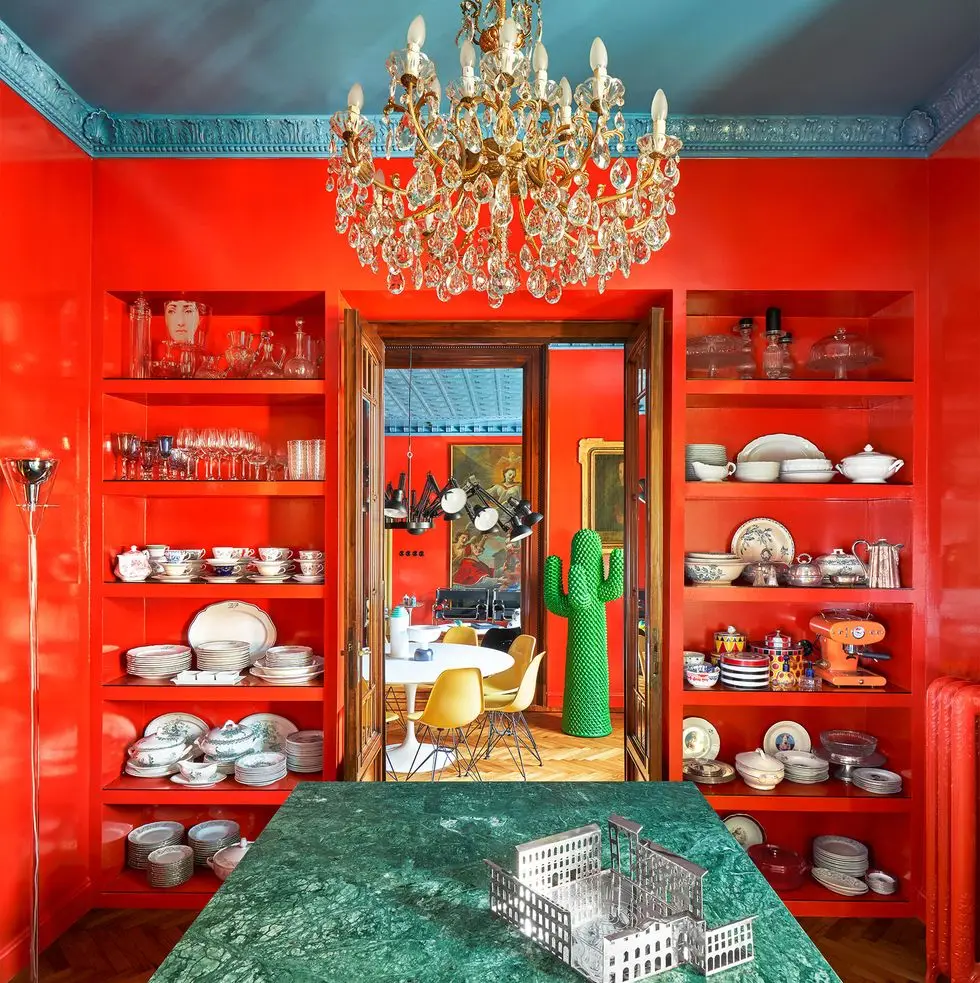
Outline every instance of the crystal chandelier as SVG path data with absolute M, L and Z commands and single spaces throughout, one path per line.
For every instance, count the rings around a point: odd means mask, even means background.
M 644 264 L 669 240 L 668 216 L 673 214 L 681 141 L 666 134 L 667 101 L 661 89 L 653 98 L 651 130 L 638 137 L 635 163 L 622 156 L 626 134 L 623 81 L 609 74 L 606 46 L 596 37 L 591 50 L 592 75 L 573 89 L 566 78 L 557 83 L 548 78 L 548 56 L 542 41 L 541 0 L 509 0 L 484 0 L 462 0 L 463 26 L 458 35 L 462 75 L 442 90 L 433 61 L 424 53 L 425 23 L 420 15 L 410 23 L 406 47 L 389 55 L 390 95 L 383 109 L 385 156 L 397 150 L 414 154 L 413 174 L 404 183 L 397 172 L 387 176 L 374 160 L 375 126 L 363 113 L 363 89 L 356 83 L 350 90 L 347 109 L 331 116 L 331 158 L 327 189 L 336 191 L 336 226 L 365 266 L 376 272 L 384 265 L 389 292 L 399 294 L 409 286 L 432 289 L 445 301 L 470 289 L 485 292 L 494 309 L 523 284 L 532 296 L 557 304 L 567 284 L 596 282 L 600 294 L 616 270 L 628 277 L 634 264 Z

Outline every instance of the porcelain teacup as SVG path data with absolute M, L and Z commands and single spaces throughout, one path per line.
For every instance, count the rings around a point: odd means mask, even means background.
M 217 776 L 217 765 L 213 763 L 198 762 L 190 761 L 182 761 L 178 763 L 179 769 L 184 778 L 195 784 L 212 784 Z
M 262 547 L 258 549 L 258 556 L 264 561 L 285 561 L 290 559 L 293 555 L 292 549 L 277 547 Z
M 212 548 L 212 553 L 215 559 L 234 560 L 238 560 L 254 555 L 254 550 L 250 548 L 221 546 Z
M 181 549 L 169 548 L 165 550 L 164 557 L 167 563 L 184 563 L 188 558 L 188 551 Z
M 185 549 L 185 559 L 196 561 L 200 561 L 204 558 L 206 551 L 205 549 Z
M 229 561 L 226 563 L 216 564 L 212 564 L 212 571 L 214 575 L 221 576 L 238 576 L 244 571 L 244 565 L 233 561 Z
M 301 572 L 305 576 L 318 576 L 324 572 L 324 565 L 321 561 L 305 560 L 301 559 L 299 564 Z
M 293 568 L 293 564 L 282 561 L 275 561 L 253 560 L 252 564 L 259 574 L 266 577 L 273 576 L 279 576 L 290 572 Z
M 191 571 L 190 565 L 185 562 L 166 562 L 162 564 L 164 573 L 169 577 L 185 577 L 190 575 Z
M 166 545 L 155 544 L 151 545 L 147 545 L 145 549 L 149 557 L 153 560 L 162 561 L 168 548 Z
M 320 550 L 300 550 L 298 554 L 299 560 L 324 561 L 324 552 Z

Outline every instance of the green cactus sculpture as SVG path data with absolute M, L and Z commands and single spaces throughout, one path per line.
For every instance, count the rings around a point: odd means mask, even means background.
M 624 553 L 615 548 L 610 555 L 608 575 L 604 577 L 602 546 L 600 535 L 589 528 L 576 532 L 572 542 L 567 594 L 563 587 L 562 559 L 552 554 L 545 559 L 543 587 L 545 605 L 551 613 L 569 620 L 566 656 L 562 727 L 566 734 L 583 737 L 603 737 L 612 733 L 609 705 L 609 685 L 605 604 L 623 596 L 624 584 Z

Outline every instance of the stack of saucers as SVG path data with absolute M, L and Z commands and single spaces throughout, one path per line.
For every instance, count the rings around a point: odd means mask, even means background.
M 127 866 L 137 869 L 146 869 L 149 854 L 162 847 L 177 845 L 182 842 L 185 830 L 181 823 L 172 821 L 160 821 L 146 824 L 133 829 L 127 836 Z
M 285 743 L 286 762 L 289 771 L 297 773 L 314 773 L 322 771 L 323 763 L 323 730 L 300 730 L 286 736 Z
M 198 669 L 208 671 L 240 670 L 249 667 L 251 663 L 250 647 L 248 642 L 233 640 L 217 640 L 219 641 L 202 642 L 194 648 Z
M 126 653 L 127 674 L 148 679 L 158 679 L 169 678 L 191 667 L 191 650 L 189 646 L 173 644 L 156 644 L 136 647 Z
M 868 847 L 860 841 L 847 837 L 833 835 L 817 836 L 813 842 L 813 859 L 815 867 L 858 878 L 863 877 L 867 872 L 869 865 Z
M 278 752 L 254 752 L 243 755 L 235 761 L 235 780 L 241 784 L 252 786 L 265 786 L 280 780 L 285 777 L 287 770 L 286 756 Z
M 185 883 L 192 877 L 194 868 L 194 854 L 192 848 L 186 845 L 174 845 L 160 848 L 152 852 L 147 859 L 148 880 L 151 887 L 160 888 L 174 887 Z
M 263 657 L 256 660 L 250 671 L 251 674 L 269 683 L 289 683 L 293 684 L 313 679 L 323 673 L 324 662 L 322 658 L 312 656 L 308 664 L 292 667 L 272 667 L 267 658 Z
M 854 785 L 870 793 L 888 795 L 900 793 L 903 787 L 902 778 L 898 773 L 889 770 L 876 768 L 857 768 L 852 773 L 852 780 Z
M 207 866 L 207 860 L 219 850 L 239 842 L 241 835 L 239 824 L 231 820 L 209 820 L 197 824 L 188 831 L 188 844 L 193 849 L 194 863 L 199 866 Z
M 768 657 L 751 655 L 744 653 L 738 654 L 725 654 L 721 656 L 721 680 L 724 685 L 732 688 L 750 690 L 763 690 L 769 688 L 770 678 L 770 661 Z
M 723 445 L 715 444 L 689 444 L 685 446 L 686 480 L 691 481 L 699 480 L 693 468 L 694 461 L 706 464 L 724 467 L 728 464 L 727 450 Z
M 779 476 L 781 481 L 789 483 L 825 483 L 830 481 L 836 473 L 831 462 L 825 458 L 817 458 L 813 459 L 795 459 L 785 460 L 780 463 Z
M 847 897 L 856 897 L 867 893 L 869 889 L 868 884 L 854 876 L 825 868 L 814 866 L 811 871 L 813 878 L 833 893 Z
M 790 782 L 802 784 L 817 784 L 827 781 L 829 777 L 829 762 L 810 752 L 798 751 L 783 751 L 775 753 L 775 757 L 783 763 L 785 771 L 785 779 Z
M 281 645 L 270 647 L 265 653 L 265 663 L 270 668 L 292 668 L 308 666 L 313 658 L 313 651 L 311 647 L 302 645 Z

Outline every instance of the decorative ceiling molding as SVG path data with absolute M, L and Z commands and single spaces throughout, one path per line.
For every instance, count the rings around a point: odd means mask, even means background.
M 413 425 L 410 430 L 407 426 L 385 426 L 385 436 L 392 436 L 443 436 L 451 435 L 466 436 L 486 436 L 513 435 L 520 436 L 522 432 L 521 424 L 496 426 L 478 425 L 426 424 L 420 425 Z
M 328 116 L 307 115 L 273 116 L 141 116 L 113 114 L 87 103 L 9 28 L 0 21 L 0 78 L 92 157 L 325 157 L 329 155 Z M 932 103 L 912 109 L 906 116 L 670 116 L 667 131 L 685 141 L 684 157 L 882 157 L 927 157 L 980 109 L 980 56 L 962 68 Z M 626 114 L 625 156 L 636 154 L 636 137 L 650 125 L 647 114 Z M 374 116 L 377 134 L 374 156 L 384 156 L 383 127 Z

